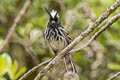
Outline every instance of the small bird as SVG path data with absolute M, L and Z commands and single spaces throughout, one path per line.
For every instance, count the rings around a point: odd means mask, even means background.
M 44 33 L 44 36 L 46 41 L 49 45 L 55 54 L 56 55 L 66 47 L 67 47 L 67 44 L 68 46 L 71 42 L 72 41 L 68 33 L 61 25 L 60 18 L 59 19 L 59 14 L 58 13 L 60 12 L 55 10 L 49 11 L 45 8 L 46 11 L 49 15 L 50 16 L 48 24 L 46 29 Z M 77 71 L 73 63 L 71 55 L 69 54 L 70 55 L 66 55 L 64 58 L 64 59 L 66 66 L 67 71 L 72 71 L 72 73 L 77 73 Z

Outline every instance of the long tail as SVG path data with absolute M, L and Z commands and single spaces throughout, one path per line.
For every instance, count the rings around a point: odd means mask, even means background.
M 72 56 L 70 55 L 66 55 L 68 56 L 65 56 L 64 60 L 65 58 L 65 62 L 66 70 L 71 72 L 75 74 L 76 73 L 77 73 L 76 67 L 75 66 L 72 60 Z

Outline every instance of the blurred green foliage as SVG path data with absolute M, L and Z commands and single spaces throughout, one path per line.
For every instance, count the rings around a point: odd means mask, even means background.
M 12 61 L 11 57 L 6 53 L 2 53 L 4 54 L 0 55 L 0 80 L 7 80 L 7 78 L 5 78 L 6 73 L 10 79 L 12 80 L 16 80 L 28 69 L 24 67 L 18 71 L 18 62 L 16 60 Z
M 35 62 L 31 56 L 31 54 L 33 54 L 37 57 L 39 62 L 41 62 L 47 60 L 53 56 L 54 55 L 53 53 L 45 43 L 44 36 L 43 38 L 43 33 L 47 25 L 47 24 L 49 17 L 46 12 L 45 12 L 43 7 L 47 5 L 50 8 L 57 5 L 54 1 L 54 0 L 33 0 L 32 5 L 30 5 L 30 9 L 28 11 L 24 16 L 21 21 L 19 27 L 18 25 L 16 31 L 17 37 L 15 34 L 13 37 L 10 42 L 6 47 L 6 48 L 2 54 L 1 52 L 0 59 L 0 80 L 16 80 L 26 71 L 30 69 L 36 65 L 36 59 Z M 92 63 L 97 60 L 96 58 L 96 54 L 94 54 L 94 50 L 91 55 L 92 57 L 88 56 L 90 52 L 86 50 L 83 50 L 77 53 L 73 58 L 74 61 L 77 67 L 80 79 L 81 80 L 105 80 L 116 72 L 120 71 L 120 21 L 118 21 L 115 23 L 97 38 L 97 40 L 101 45 L 101 52 L 102 50 L 104 56 L 103 61 L 99 67 L 97 69 L 93 70 L 91 68 Z M 0 45 L 1 45 L 5 38 L 9 29 L 13 22 L 15 17 L 18 13 L 26 0 L 0 0 Z M 80 3 L 82 4 L 83 2 L 88 3 L 93 13 L 95 14 L 96 18 L 97 18 L 111 5 L 117 0 L 55 0 L 56 1 L 61 1 L 62 4 L 60 4 L 61 9 L 60 16 L 62 24 L 65 28 L 65 21 L 66 17 L 72 17 L 66 15 L 67 11 L 72 10 Z M 78 12 L 82 17 L 74 22 L 75 23 L 67 28 L 69 33 L 70 33 L 71 38 L 73 39 L 86 29 L 92 22 L 84 17 L 84 14 L 81 9 Z M 119 9 L 115 12 L 102 24 L 88 37 L 90 37 L 103 25 L 114 15 L 115 15 L 120 12 L 120 9 Z M 33 75 L 29 77 L 25 80 L 33 80 L 32 78 L 36 76 L 36 74 L 33 74 Z M 47 80 L 47 77 L 44 77 L 43 80 Z M 30 52 L 28 48 L 28 46 L 30 48 Z M 118 80 L 120 80 L 120 77 L 118 77 Z

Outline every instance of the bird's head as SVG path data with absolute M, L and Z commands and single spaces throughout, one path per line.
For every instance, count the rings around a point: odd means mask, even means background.
M 55 25 L 56 24 L 60 24 L 59 16 L 58 12 L 60 11 L 53 10 L 49 12 L 45 7 L 46 12 L 50 15 L 48 16 L 50 16 L 49 23 Z

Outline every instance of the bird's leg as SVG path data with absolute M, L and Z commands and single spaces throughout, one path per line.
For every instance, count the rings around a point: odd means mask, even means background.
M 65 58 L 65 57 L 63 58 L 64 60 L 64 62 L 65 66 L 67 72 L 68 70 L 67 64 Z

